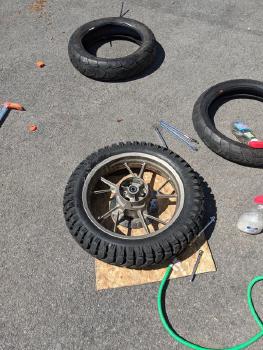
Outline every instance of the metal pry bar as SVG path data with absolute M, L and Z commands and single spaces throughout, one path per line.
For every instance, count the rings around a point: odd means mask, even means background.
M 160 121 L 160 122 L 167 126 L 168 127 L 169 127 L 175 131 L 179 134 L 183 136 L 191 142 L 194 143 L 199 144 L 199 142 L 195 139 L 189 136 L 182 131 L 177 128 L 173 125 L 172 125 L 167 122 L 163 120 Z
M 124 17 L 129 11 L 129 9 L 124 12 L 123 13 L 124 2 L 122 2 L 120 13 L 120 17 Z
M 168 146 L 159 128 L 157 127 L 159 126 L 155 126 L 153 127 L 155 132 L 160 139 L 162 143 L 165 148 L 168 148 Z
M 164 121 L 160 121 L 160 126 L 165 129 L 173 135 L 175 139 L 176 139 L 186 144 L 187 147 L 193 151 L 197 151 L 198 150 L 196 144 L 195 144 L 187 138 L 180 132 L 179 132 L 171 126 L 171 125 Z
M 204 252 L 202 251 L 204 250 L 199 250 L 197 258 L 192 272 L 190 281 L 193 282 L 195 278 L 196 272 L 200 262 L 202 256 Z

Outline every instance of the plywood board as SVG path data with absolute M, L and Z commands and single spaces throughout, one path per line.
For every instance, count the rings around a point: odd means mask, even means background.
M 118 267 L 104 263 L 96 259 L 96 286 L 97 290 L 144 284 L 147 283 L 157 282 L 161 280 L 164 274 L 166 267 L 150 270 L 135 270 L 122 267 Z M 203 254 L 198 268 L 197 273 L 201 273 L 215 271 L 215 265 L 207 242 L 202 234 L 188 249 L 180 259 L 181 263 L 175 266 L 177 270 L 172 273 L 171 278 L 182 277 L 191 275 L 197 256 L 199 248 L 203 250 Z M 150 188 L 156 191 L 161 188 L 163 194 L 170 194 L 174 193 L 175 189 L 169 181 L 164 177 L 150 170 L 146 170 L 143 174 L 143 178 Z M 173 216 L 176 210 L 177 202 L 176 198 L 166 198 L 158 202 L 158 218 L 168 222 Z M 135 228 L 129 229 L 120 224 L 117 228 L 116 232 L 122 235 L 133 236 L 139 236 L 145 234 L 144 228 Z M 93 199 L 94 206 L 98 211 L 96 215 L 99 216 L 106 212 L 109 208 L 108 204 L 111 197 L 107 200 L 101 201 L 101 197 L 98 196 Z M 148 226 L 150 233 L 162 228 L 164 224 L 156 222 L 151 222 Z M 124 176 L 120 175 L 117 177 L 113 177 L 109 179 L 115 183 L 119 183 L 131 175 Z M 104 224 L 107 229 L 112 230 L 113 221 L 110 217 Z
M 96 259 L 96 289 L 99 290 L 144 284 L 158 282 L 161 280 L 164 274 L 166 267 L 162 267 L 154 270 L 136 270 L 110 265 Z M 199 250 L 203 250 L 203 254 L 197 270 L 197 274 L 202 273 L 216 271 L 215 264 L 208 244 L 203 234 L 186 250 L 186 251 L 180 258 L 180 264 L 177 264 L 170 277 L 172 279 L 191 275 Z

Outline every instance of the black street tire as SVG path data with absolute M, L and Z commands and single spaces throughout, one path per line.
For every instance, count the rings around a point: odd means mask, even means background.
M 192 118 L 195 129 L 202 140 L 210 149 L 219 155 L 228 160 L 242 165 L 263 168 L 263 149 L 253 149 L 246 145 L 228 138 L 216 129 L 214 121 L 215 114 L 221 105 L 229 101 L 235 99 L 251 99 L 263 102 L 263 83 L 258 81 L 243 79 L 238 80 L 232 80 L 220 83 L 208 89 L 199 97 L 194 106 Z
M 70 59 L 75 68 L 84 75 L 93 79 L 103 81 L 118 81 L 125 80 L 142 72 L 152 63 L 155 54 L 156 44 L 154 35 L 148 27 L 141 23 L 135 20 L 121 17 L 111 17 L 92 21 L 83 25 L 74 32 L 69 40 L 68 51 Z M 135 52 L 127 56 L 113 59 L 109 58 L 101 58 L 94 55 L 90 52 L 90 48 L 97 42 L 104 42 L 117 39 L 120 40 L 128 40 L 136 43 L 140 46 Z
M 199 232 L 203 223 L 204 207 L 204 197 L 202 183 L 201 179 L 185 161 L 173 152 L 160 146 L 142 142 L 130 142 L 111 145 L 92 154 L 82 161 L 72 174 L 66 186 L 64 197 L 64 214 L 67 226 L 72 235 L 82 248 L 96 258 L 111 264 L 133 268 L 140 268 L 148 266 L 154 266 L 160 264 L 174 256 L 178 256 L 197 235 Z M 179 215 L 173 223 L 161 232 L 151 236 L 151 234 L 139 237 L 131 237 L 134 239 L 124 239 L 121 235 L 113 236 L 98 228 L 87 214 L 84 208 L 82 198 L 82 192 L 85 180 L 94 167 L 109 158 L 117 155 L 132 152 L 139 152 L 152 157 L 156 157 L 167 164 L 175 171 L 183 185 L 184 197 L 182 208 Z

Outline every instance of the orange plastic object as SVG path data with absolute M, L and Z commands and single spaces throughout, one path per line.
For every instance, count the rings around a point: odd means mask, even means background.
M 45 65 L 44 61 L 40 60 L 36 62 L 36 66 L 39 68 L 41 68 L 45 67 Z
M 29 132 L 36 132 L 38 129 L 37 125 L 33 124 L 29 124 L 27 128 Z
M 24 107 L 20 104 L 18 103 L 6 102 L 5 101 L 4 106 L 9 109 L 13 109 L 23 111 L 24 109 Z

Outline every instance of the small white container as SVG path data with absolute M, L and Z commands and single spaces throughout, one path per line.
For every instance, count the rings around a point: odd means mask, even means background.
M 255 206 L 240 216 L 240 217 L 237 224 L 237 228 L 241 231 L 250 234 L 258 234 L 262 232 L 263 230 L 263 194 L 262 196 L 258 196 L 254 198 Z

